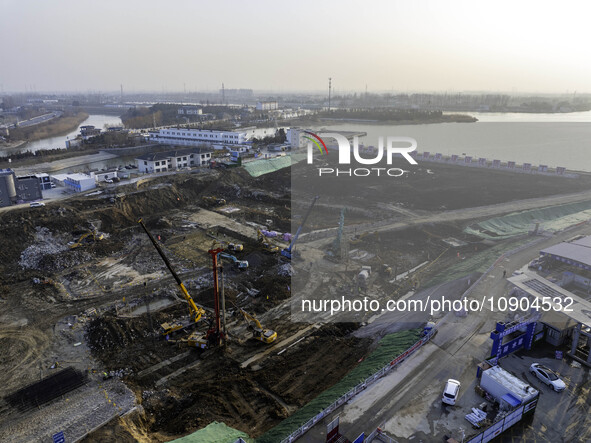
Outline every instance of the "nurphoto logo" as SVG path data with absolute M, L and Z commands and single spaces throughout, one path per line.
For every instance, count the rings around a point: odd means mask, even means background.
M 374 158 L 361 157 L 358 136 L 353 137 L 353 147 L 344 135 L 337 133 L 322 133 L 318 135 L 311 132 L 305 131 L 311 137 L 303 136 L 307 141 L 307 164 L 314 164 L 314 152 L 319 151 L 321 155 L 328 155 L 328 149 L 324 139 L 331 138 L 337 142 L 339 156 L 338 161 L 339 165 L 351 165 L 351 152 L 356 163 L 362 165 L 374 165 L 380 163 L 386 154 L 387 165 L 392 165 L 392 158 L 398 153 L 412 165 L 417 165 L 417 161 L 409 154 L 417 149 L 417 141 L 411 137 L 388 136 L 384 144 L 384 137 L 379 137 L 377 149 L 373 148 Z M 318 167 L 319 176 L 327 175 L 364 176 L 375 175 L 379 176 L 383 174 L 393 177 L 400 177 L 406 172 L 400 168 L 386 168 L 382 167 L 364 168 L 354 168 L 344 169 L 328 167 Z

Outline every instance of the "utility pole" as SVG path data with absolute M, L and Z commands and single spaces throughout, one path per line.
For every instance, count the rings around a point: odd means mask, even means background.
M 330 113 L 331 107 L 331 84 L 332 78 L 329 78 L 329 88 L 328 93 L 329 91 L 328 98 L 328 110 Z
M 225 103 L 225 92 L 224 83 L 222 83 L 222 105 L 226 104 Z

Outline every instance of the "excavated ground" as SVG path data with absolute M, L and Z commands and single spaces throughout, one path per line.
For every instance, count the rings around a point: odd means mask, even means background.
M 257 437 L 342 377 L 371 350 L 373 343 L 350 336 L 353 325 L 312 326 L 290 322 L 290 271 L 276 255 L 266 254 L 256 240 L 256 226 L 265 226 L 283 233 L 291 230 L 290 170 L 283 170 L 254 179 L 241 169 L 220 172 L 210 171 L 157 178 L 117 187 L 115 192 L 74 197 L 39 208 L 0 212 L 3 246 L 0 250 L 0 307 L 0 369 L 4 376 L 0 398 L 38 380 L 40 370 L 47 376 L 56 360 L 81 370 L 111 371 L 133 390 L 142 409 L 130 415 L 116 419 L 87 437 L 87 441 L 114 439 L 121 441 L 165 441 L 198 429 L 216 419 Z M 399 188 L 373 191 L 365 197 L 377 199 L 370 217 L 392 217 L 392 212 L 382 213 L 378 204 L 399 202 L 416 212 L 476 206 L 589 188 L 589 179 L 547 179 L 515 174 L 511 177 L 463 168 L 440 167 L 435 174 L 416 174 Z M 186 304 L 180 300 L 175 283 L 137 222 L 140 216 L 160 243 L 194 298 L 208 310 L 213 307 L 211 261 L 207 251 L 217 240 L 241 242 L 246 249 L 236 257 L 250 262 L 250 268 L 243 273 L 226 266 L 225 286 L 231 339 L 225 352 L 190 350 L 166 343 L 158 334 L 159 324 L 187 316 Z M 440 223 L 406 229 L 391 237 L 372 232 L 352 240 L 349 249 L 359 248 L 375 255 L 366 263 L 376 268 L 387 262 L 396 274 L 428 260 L 433 263 L 413 280 L 391 285 L 380 276 L 375 282 L 386 291 L 402 293 L 456 262 L 491 246 L 462 232 L 464 224 Z M 306 229 L 335 227 L 343 200 L 335 198 L 339 189 L 329 187 Z M 265 326 L 278 331 L 279 339 L 271 350 L 251 337 L 243 319 L 236 315 L 237 306 L 257 314 Z M 67 245 L 92 226 L 105 234 L 105 239 L 73 250 Z M 351 202 L 345 224 L 367 221 L 367 215 Z M 477 199 L 468 198 L 465 190 L 486 184 L 486 191 Z M 353 266 L 339 274 L 343 284 L 353 280 L 356 272 Z M 69 354 L 78 339 L 84 341 L 89 353 Z M 227 200 L 223 207 L 205 204 L 205 195 Z M 454 249 L 442 240 L 451 237 L 466 243 Z M 0 403 L 0 429 L 7 418 L 5 406 Z M 281 342 L 304 331 L 296 345 Z M 307 204 L 303 199 L 296 209 L 298 215 Z M 237 225 L 245 227 L 238 232 L 231 231 Z

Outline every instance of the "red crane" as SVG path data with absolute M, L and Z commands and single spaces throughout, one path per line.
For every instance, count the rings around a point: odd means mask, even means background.
M 221 331 L 220 308 L 220 303 L 218 285 L 218 254 L 225 250 L 221 248 L 212 249 L 207 252 L 212 256 L 213 268 L 214 292 L 214 306 L 215 316 L 213 324 L 208 331 L 206 336 L 211 347 L 212 346 L 218 346 L 222 340 L 226 340 Z

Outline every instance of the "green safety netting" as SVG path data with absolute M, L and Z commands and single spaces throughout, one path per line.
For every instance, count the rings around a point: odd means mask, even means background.
M 244 163 L 243 162 L 244 168 L 251 176 L 256 177 L 291 166 L 293 164 L 303 160 L 306 158 L 306 154 L 294 154 L 268 159 L 260 159 Z
M 375 351 L 346 375 L 341 381 L 323 392 L 310 402 L 256 440 L 257 443 L 276 443 L 281 441 L 340 397 L 383 367 L 414 344 L 419 339 L 422 329 L 413 329 L 387 335 L 383 338 Z
M 503 254 L 535 240 L 535 238 L 530 237 L 526 237 L 509 243 L 504 242 L 495 246 L 478 253 L 468 258 L 462 259 L 459 258 L 457 263 L 448 267 L 443 271 L 437 274 L 427 281 L 422 283 L 422 287 L 430 287 L 442 283 L 451 281 L 468 275 L 474 272 L 483 273 Z
M 223 423 L 213 422 L 206 427 L 184 437 L 172 441 L 175 443 L 233 443 L 240 438 L 247 442 L 252 442 L 252 440 L 244 433 L 228 426 Z
M 528 233 L 534 229 L 537 223 L 539 223 L 539 229 L 546 231 L 559 231 L 576 224 L 587 221 L 591 219 L 591 201 L 582 202 L 544 208 L 523 211 L 489 219 L 470 226 L 465 229 L 466 233 L 489 239 L 503 239 Z

